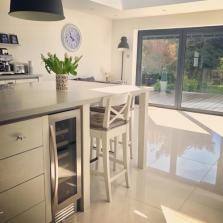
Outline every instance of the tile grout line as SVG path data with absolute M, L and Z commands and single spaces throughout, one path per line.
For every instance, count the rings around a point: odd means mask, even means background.
M 218 158 L 216 162 L 212 165 L 211 165 L 209 169 L 208 167 L 208 170 L 201 179 L 200 182 L 205 179 L 205 178 L 211 170 L 218 162 L 220 158 Z
M 196 186 L 194 187 L 193 187 L 192 191 L 191 191 L 184 201 L 182 203 L 178 209 L 178 211 L 182 210 L 182 209 L 185 204 L 190 198 L 191 196 L 197 188 Z
M 192 191 L 191 191 L 187 197 L 180 206 L 178 210 L 182 210 L 183 207 L 188 200 L 189 200 L 191 196 L 195 191 L 198 187 L 199 186 L 195 186 Z M 210 166 L 210 167 L 200 180 L 200 182 L 207 176 L 209 172 L 212 168 L 218 161 L 218 159 L 214 164 Z

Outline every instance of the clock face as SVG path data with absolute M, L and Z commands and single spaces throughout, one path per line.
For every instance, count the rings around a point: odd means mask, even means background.
M 66 24 L 63 29 L 61 34 L 62 42 L 65 48 L 69 51 L 73 51 L 77 50 L 80 46 L 81 42 L 81 35 L 79 30 L 76 26 L 71 24 Z

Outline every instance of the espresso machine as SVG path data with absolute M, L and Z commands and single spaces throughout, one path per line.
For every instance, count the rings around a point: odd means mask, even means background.
M 8 75 L 13 74 L 15 73 L 11 71 L 11 68 L 10 63 L 13 59 L 12 55 L 10 55 L 8 54 L 8 50 L 5 48 L 0 48 L 0 75 Z

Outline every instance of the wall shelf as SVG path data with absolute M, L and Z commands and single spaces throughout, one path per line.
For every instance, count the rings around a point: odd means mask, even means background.
M 0 45 L 11 46 L 19 46 L 21 44 L 17 44 L 7 43 L 0 43 Z
M 8 62 L 12 60 L 13 60 L 13 59 L 12 55 L 0 55 L 0 60 L 3 61 L 7 61 L 5 62 L 9 61 Z

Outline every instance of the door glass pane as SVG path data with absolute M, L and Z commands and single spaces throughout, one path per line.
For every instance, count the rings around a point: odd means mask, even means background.
M 142 51 L 141 84 L 145 86 L 151 86 L 152 88 L 150 94 L 150 103 L 154 104 L 167 105 L 175 105 L 175 86 L 177 74 L 178 49 L 179 47 L 179 35 L 156 35 L 154 36 L 144 36 L 142 42 Z
M 76 150 L 76 118 L 71 118 L 73 119 L 69 119 L 61 121 L 55 123 L 56 133 L 56 141 L 57 147 L 58 163 L 58 202 L 59 204 L 74 195 L 77 194 L 77 173 Z
M 183 86 L 182 103 L 182 107 L 205 110 L 223 112 L 223 32 L 203 32 L 191 33 L 187 34 L 186 44 L 185 65 L 184 69 Z

